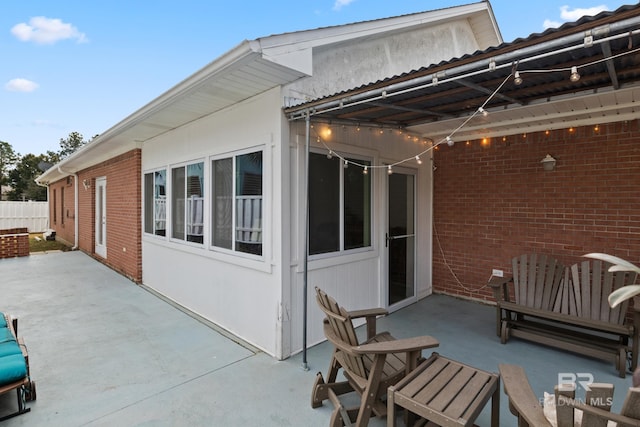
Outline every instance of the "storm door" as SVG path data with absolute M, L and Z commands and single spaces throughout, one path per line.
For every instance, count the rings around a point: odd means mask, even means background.
M 393 173 L 387 176 L 387 227 L 386 238 L 387 260 L 387 294 L 389 306 L 400 305 L 412 302 L 415 298 L 415 260 L 416 256 L 415 213 L 415 175 L 411 170 L 394 168 Z
M 106 219 L 106 177 L 97 178 L 95 182 L 95 253 L 103 258 L 107 258 L 106 235 L 107 228 Z

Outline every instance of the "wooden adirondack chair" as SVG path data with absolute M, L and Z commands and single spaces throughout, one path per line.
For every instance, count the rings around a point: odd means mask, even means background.
M 615 421 L 618 427 L 636 426 L 640 427 L 640 387 L 630 387 L 619 415 L 610 411 L 613 394 L 613 384 L 591 383 L 583 401 L 575 399 L 575 386 L 560 385 L 555 387 L 556 409 L 556 421 L 558 427 L 574 427 L 575 415 L 575 409 L 582 410 L 581 427 L 607 427 L 609 421 Z M 509 400 L 510 411 L 518 418 L 518 427 L 552 427 L 551 422 L 546 418 L 539 399 L 534 395 L 524 370 L 521 366 L 515 365 L 499 364 L 499 370 L 505 393 Z
M 387 406 L 383 400 L 387 394 L 387 388 L 396 383 L 417 366 L 423 349 L 437 347 L 440 343 L 433 337 L 425 336 L 403 339 L 396 339 L 387 332 L 376 333 L 375 320 L 377 316 L 386 314 L 386 310 L 376 309 L 354 311 L 350 312 L 339 306 L 336 301 L 316 286 L 316 296 L 320 309 L 325 313 L 324 328 L 325 337 L 335 345 L 326 384 L 321 373 L 318 373 L 312 391 L 312 407 L 319 407 L 325 399 L 331 400 L 335 407 L 330 423 L 330 427 L 340 427 L 344 425 L 366 426 L 373 412 L 376 416 L 386 416 Z M 367 319 L 367 340 L 360 344 L 351 319 L 363 317 Z M 357 393 L 361 400 L 359 407 L 345 408 L 337 396 L 353 391 Z M 336 382 L 338 371 L 342 368 L 346 381 Z

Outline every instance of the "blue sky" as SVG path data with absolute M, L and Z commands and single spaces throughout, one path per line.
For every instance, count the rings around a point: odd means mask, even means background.
M 0 141 L 8 141 L 19 154 L 40 154 L 59 150 L 59 140 L 77 130 L 87 139 L 106 130 L 243 41 L 275 34 L 382 18 L 471 3 L 471 0 L 326 0 L 306 1 L 294 0 L 224 2 L 201 0 L 126 0 L 93 1 L 81 0 L 2 0 L 0 6 Z M 510 41 L 604 10 L 614 10 L 624 4 L 636 4 L 632 1 L 608 0 L 538 0 L 534 2 L 515 2 L 511 0 L 492 0 L 491 4 L 504 40 Z

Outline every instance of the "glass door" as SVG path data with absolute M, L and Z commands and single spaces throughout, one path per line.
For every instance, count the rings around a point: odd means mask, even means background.
M 402 170 L 395 168 L 393 173 L 387 176 L 387 216 L 388 220 L 386 236 L 387 262 L 387 274 L 388 305 L 391 306 L 413 301 L 416 294 L 415 287 L 415 174 L 408 170 Z
M 103 178 L 97 178 L 95 182 L 95 253 L 105 259 L 107 255 L 106 250 L 106 178 L 102 177 Z

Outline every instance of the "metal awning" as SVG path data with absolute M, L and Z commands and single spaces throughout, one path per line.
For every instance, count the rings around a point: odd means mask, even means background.
M 622 7 L 613 12 L 607 12 L 521 39 L 443 63 L 436 64 L 395 77 L 286 109 L 285 113 L 292 120 L 304 119 L 308 113 L 313 121 L 407 129 L 437 141 L 454 133 L 456 139 L 474 139 L 541 130 L 639 118 L 638 103 L 640 96 L 640 5 Z M 570 78 L 573 66 L 581 78 L 577 80 Z M 519 85 L 515 80 L 516 70 L 522 80 Z M 490 117 L 479 114 L 485 109 Z

